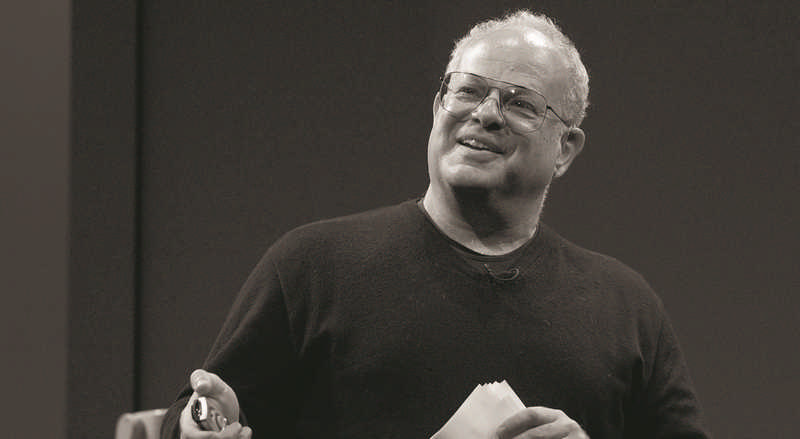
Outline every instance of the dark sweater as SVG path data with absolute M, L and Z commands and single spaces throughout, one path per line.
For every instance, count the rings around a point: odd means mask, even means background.
M 269 249 L 244 285 L 203 367 L 220 375 L 235 390 L 255 438 L 427 438 L 439 430 L 478 383 L 507 380 L 525 404 L 559 408 L 583 427 L 591 438 L 704 438 L 699 409 L 679 347 L 659 299 L 639 275 L 615 259 L 579 248 L 543 225 L 525 247 L 515 253 L 519 275 L 512 280 L 500 280 L 466 260 L 411 201 L 395 206 L 303 226 L 285 235 Z M 192 390 L 186 389 L 170 410 L 164 422 L 164 437 L 176 437 L 177 418 Z

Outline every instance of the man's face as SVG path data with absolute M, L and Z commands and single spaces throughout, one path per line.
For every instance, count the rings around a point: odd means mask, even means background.
M 561 141 L 565 126 L 549 112 L 541 128 L 531 133 L 513 132 L 506 123 L 498 102 L 499 92 L 493 88 L 488 97 L 473 111 L 464 117 L 457 117 L 442 108 L 438 94 L 434 107 L 434 121 L 429 140 L 428 159 L 431 184 L 455 189 L 484 189 L 501 192 L 508 195 L 538 198 L 543 194 L 552 179 L 558 164 L 565 161 L 567 166 L 573 157 L 565 157 Z M 514 30 L 502 30 L 472 41 L 459 53 L 448 68 L 448 72 L 458 71 L 476 74 L 484 77 L 533 89 L 543 94 L 558 112 L 561 107 L 561 97 L 565 95 L 566 87 L 564 63 L 547 39 L 539 32 L 525 33 Z

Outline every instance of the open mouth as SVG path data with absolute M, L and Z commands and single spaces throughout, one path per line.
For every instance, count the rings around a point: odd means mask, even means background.
M 477 139 L 468 137 L 458 140 L 458 143 L 471 149 L 481 151 L 485 151 L 492 152 L 498 154 L 502 153 L 501 149 L 494 145 L 483 142 Z

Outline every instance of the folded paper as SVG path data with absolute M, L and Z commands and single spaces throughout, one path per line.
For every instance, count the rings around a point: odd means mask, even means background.
M 447 422 L 431 439 L 490 439 L 498 426 L 509 417 L 526 407 L 505 380 L 499 383 L 483 384 L 477 386 Z

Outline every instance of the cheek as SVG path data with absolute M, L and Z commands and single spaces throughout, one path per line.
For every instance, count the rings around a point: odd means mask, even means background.
M 456 128 L 456 122 L 450 118 L 439 114 L 434 120 L 429 139 L 429 155 L 438 153 L 440 154 L 452 147 L 454 140 L 454 135 Z
M 448 145 L 451 143 L 450 138 L 450 134 L 452 130 L 447 122 L 441 115 L 437 115 L 434 120 L 429 137 L 427 154 L 429 173 L 438 174 L 437 168 L 446 152 L 450 149 Z
M 533 182 L 538 185 L 549 183 L 555 170 L 555 164 L 558 154 L 557 149 L 552 142 L 542 143 L 535 142 L 524 145 L 526 146 L 517 150 L 518 156 L 514 162 L 514 173 L 518 174 L 519 178 L 526 181 Z
M 530 141 L 527 149 L 530 161 L 531 161 L 533 166 L 537 168 L 554 167 L 560 151 L 560 137 L 553 135 L 548 136 Z

